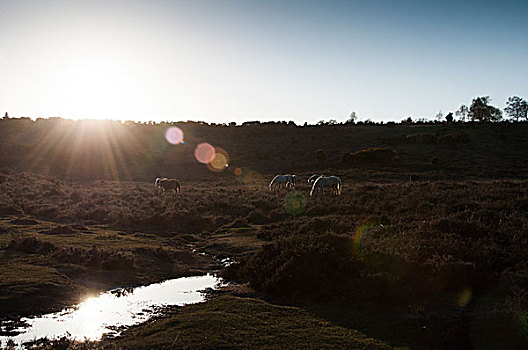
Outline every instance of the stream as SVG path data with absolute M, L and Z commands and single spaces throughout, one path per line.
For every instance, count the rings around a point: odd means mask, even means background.
M 0 348 L 6 347 L 9 339 L 19 345 L 25 342 L 45 337 L 51 339 L 64 336 L 78 340 L 100 340 L 103 334 L 119 335 L 117 328 L 138 324 L 160 314 L 160 307 L 176 305 L 181 306 L 201 302 L 205 299 L 204 290 L 208 288 L 216 288 L 222 283 L 219 277 L 208 274 L 201 276 L 180 278 L 134 288 L 115 289 L 87 299 L 77 305 L 55 313 L 47 314 L 32 318 L 22 318 L 23 327 L 8 329 L 14 333 L 10 336 L 0 336 Z M 9 326 L 8 322 L 0 325 L 0 329 L 5 332 Z

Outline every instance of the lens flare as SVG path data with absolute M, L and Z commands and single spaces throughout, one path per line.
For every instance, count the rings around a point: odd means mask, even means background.
M 215 157 L 215 149 L 211 144 L 207 143 L 201 143 L 199 144 L 198 144 L 194 152 L 195 158 L 201 163 L 206 164 L 211 162 Z
M 306 199 L 304 195 L 298 191 L 294 191 L 287 194 L 284 199 L 284 207 L 287 213 L 292 215 L 296 215 L 300 214 L 305 211 L 306 205 Z
M 528 312 L 526 311 L 521 311 L 517 316 L 517 321 L 518 329 L 519 333 L 523 335 L 524 336 L 528 336 Z
M 229 156 L 227 152 L 223 149 L 219 147 L 215 147 L 215 154 L 213 159 L 208 163 L 207 164 L 208 169 L 215 172 L 219 172 L 224 170 L 228 165 L 229 161 Z
M 165 135 L 167 142 L 174 145 L 184 143 L 183 138 L 184 138 L 184 134 L 182 130 L 180 128 L 176 127 L 170 127 L 166 130 Z
M 240 175 L 237 176 L 237 179 L 246 185 L 256 185 L 261 184 L 263 180 L 263 176 L 258 172 L 254 170 L 248 169 L 243 169 L 239 168 L 240 170 Z M 236 176 L 236 171 L 235 174 Z
M 472 290 L 470 287 L 466 287 L 459 293 L 457 303 L 459 307 L 465 307 L 470 301 L 472 297 Z
M 236 167 L 233 172 L 235 176 L 241 176 L 243 174 L 243 170 L 239 167 Z
M 362 259 L 363 257 L 361 249 L 361 242 L 367 230 L 377 224 L 371 222 L 370 223 L 366 223 L 361 226 L 357 228 L 355 234 L 353 238 L 354 256 L 359 259 Z

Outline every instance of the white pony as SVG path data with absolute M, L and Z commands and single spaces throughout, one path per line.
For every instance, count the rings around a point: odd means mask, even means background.
M 165 178 L 156 178 L 155 183 L 155 192 L 158 193 L 159 191 L 160 185 L 160 181 L 163 179 L 167 179 Z
M 289 186 L 291 189 L 295 189 L 296 184 L 297 180 L 297 176 L 295 175 L 288 175 L 290 174 L 286 175 L 286 176 L 290 177 L 289 182 Z
M 279 189 L 283 187 L 287 189 L 294 189 L 296 184 L 296 179 L 297 179 L 296 175 L 292 175 L 288 174 L 289 175 L 278 175 L 273 178 L 269 185 L 269 190 L 273 190 L 275 188 L 279 188 Z
M 324 187 L 332 187 L 332 193 L 338 196 L 341 195 L 342 189 L 342 183 L 339 177 L 335 176 L 328 176 L 330 177 L 323 176 L 319 176 L 315 181 L 310 192 L 310 197 L 317 193 L 319 190 L 319 188 L 324 195 Z
M 175 179 L 163 178 L 156 178 L 155 183 L 155 190 L 158 195 L 162 195 L 163 194 L 168 190 L 174 190 L 176 194 L 177 192 L 178 194 L 181 190 L 179 181 Z
M 308 183 L 312 184 L 321 176 L 325 176 L 323 175 L 315 174 L 311 176 L 308 179 Z

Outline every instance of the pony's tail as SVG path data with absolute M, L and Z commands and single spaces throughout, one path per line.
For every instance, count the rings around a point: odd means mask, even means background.
M 342 192 L 342 185 L 341 181 L 338 181 L 337 186 L 337 192 L 338 196 L 340 196 Z

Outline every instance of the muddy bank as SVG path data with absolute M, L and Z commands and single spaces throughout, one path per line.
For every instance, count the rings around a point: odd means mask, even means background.
M 119 287 L 133 287 L 181 277 L 201 275 L 219 268 L 220 264 L 210 256 L 193 253 L 190 241 L 179 238 L 163 238 L 149 234 L 118 231 L 98 226 L 85 226 L 83 231 L 75 230 L 71 231 L 55 229 L 63 226 L 50 222 L 34 220 L 30 223 L 22 218 L 4 217 L 0 219 L 3 232 L 0 236 L 0 311 L 0 319 L 16 319 L 22 317 L 58 311 L 67 306 L 74 305 L 87 295 Z

